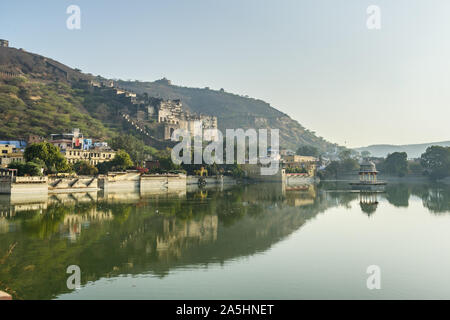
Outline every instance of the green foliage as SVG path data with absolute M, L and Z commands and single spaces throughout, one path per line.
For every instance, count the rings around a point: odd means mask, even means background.
M 25 163 L 19 162 L 14 162 L 9 165 L 8 168 L 13 169 L 17 169 L 18 171 L 18 175 L 21 176 L 42 176 L 42 170 L 43 168 L 40 163 L 37 163 L 33 161 L 30 161 Z
M 304 145 L 300 147 L 299 147 L 296 153 L 298 155 L 309 156 L 318 157 L 320 154 L 319 149 L 316 147 L 309 145 Z
M 421 164 L 420 161 L 409 161 L 408 164 L 408 168 L 410 173 L 414 175 L 419 175 L 423 174 L 424 169 Z
M 177 165 L 173 163 L 170 157 L 163 157 L 159 159 L 160 167 L 163 171 L 175 171 L 180 170 L 183 168 L 179 165 Z
M 102 174 L 106 174 L 110 171 L 112 171 L 112 161 L 105 161 L 107 162 L 98 163 L 96 166 L 98 173 Z
M 427 148 L 426 152 L 421 156 L 421 164 L 427 171 L 427 172 L 432 179 L 439 179 L 444 178 L 450 176 L 450 147 L 432 146 Z
M 116 153 L 116 154 L 114 159 L 112 160 L 113 164 L 113 167 L 117 170 L 125 170 L 130 168 L 133 166 L 133 162 L 130 157 L 130 156 L 126 151 L 120 150 Z
M 75 172 L 79 175 L 94 175 L 98 174 L 98 170 L 99 171 L 96 167 L 85 161 L 79 161 L 72 165 Z
M 348 153 L 344 150 L 345 154 L 340 158 L 344 160 L 337 161 L 333 161 L 323 170 L 318 172 L 319 178 L 330 179 L 337 179 L 340 174 L 346 174 L 350 173 L 359 168 L 358 161 L 350 157 L 350 153 Z
M 143 165 L 143 162 L 150 156 L 156 154 L 157 150 L 149 146 L 146 146 L 142 141 L 131 135 L 120 135 L 115 137 L 110 141 L 110 145 L 113 149 L 118 150 L 123 150 L 127 152 L 130 156 L 133 162 L 137 165 Z
M 32 161 L 36 162 L 40 160 L 45 163 L 46 170 L 50 173 L 65 172 L 70 172 L 71 168 L 67 161 L 60 152 L 59 148 L 47 142 L 42 142 L 29 145 L 25 150 L 24 157 L 27 162 Z
M 338 175 L 338 174 L 340 171 L 340 163 L 337 161 L 332 161 L 323 171 L 319 172 L 319 176 L 322 178 L 326 178 L 330 179 L 332 178 L 337 179 Z
M 352 158 L 346 158 L 340 162 L 340 170 L 344 172 L 349 172 L 355 170 L 359 168 L 359 165 L 357 160 Z
M 231 175 L 235 178 L 244 178 L 245 176 L 245 172 L 239 164 L 234 164 L 236 165 L 232 165 Z
M 62 82 L 53 82 L 31 81 L 24 78 L 19 80 L 0 83 L 0 111 L 3 120 L 0 124 L 0 136 L 6 138 L 23 138 L 30 134 L 48 137 L 49 134 L 57 132 L 64 132 L 73 128 L 79 128 L 87 135 L 94 138 L 99 138 L 109 135 L 109 130 L 105 128 L 101 122 L 87 113 L 83 105 L 84 95 L 78 95 L 74 89 L 69 84 Z
M 347 149 L 342 150 L 339 154 L 339 159 L 342 161 L 344 161 L 351 158 L 352 153 L 351 150 Z
M 408 172 L 408 168 L 407 155 L 405 152 L 395 152 L 393 153 L 388 155 L 386 159 L 383 164 L 382 169 L 383 173 L 394 175 L 401 177 L 405 176 Z
M 307 170 L 305 168 L 301 167 L 296 167 L 292 168 L 286 168 L 285 171 L 287 173 L 307 173 Z
M 133 167 L 133 163 L 129 155 L 126 151 L 120 150 L 116 153 L 114 160 L 113 158 L 113 160 L 97 164 L 96 168 L 97 168 L 99 173 L 104 174 L 105 174 L 110 171 L 124 171 L 132 167 Z

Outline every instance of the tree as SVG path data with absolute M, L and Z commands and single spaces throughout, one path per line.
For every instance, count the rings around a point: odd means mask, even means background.
M 299 147 L 296 153 L 298 155 L 309 156 L 318 157 L 320 154 L 319 149 L 313 146 L 309 145 L 304 145 Z
M 135 137 L 131 135 L 121 135 L 113 138 L 110 143 L 111 147 L 116 150 L 123 150 L 127 152 L 130 156 L 132 161 L 137 165 L 143 165 L 143 162 L 146 160 L 147 156 L 155 154 L 156 150 L 153 148 L 144 144 L 144 142 Z
M 162 170 L 167 171 L 180 170 L 183 168 L 179 165 L 174 164 L 170 157 L 163 157 L 159 159 L 160 167 Z
M 396 175 L 400 177 L 401 177 L 405 176 L 408 172 L 407 153 L 403 152 L 395 152 L 393 153 L 388 155 L 383 165 L 383 171 L 388 174 Z
M 34 162 L 41 160 L 45 163 L 46 171 L 51 173 L 62 172 L 70 172 L 71 168 L 67 161 L 60 152 L 59 148 L 47 142 L 40 143 L 35 143 L 30 145 L 26 148 L 24 153 L 24 157 L 27 162 L 33 161 Z
M 122 171 L 130 168 L 133 166 L 133 162 L 130 157 L 130 156 L 126 151 L 120 150 L 116 153 L 114 160 L 113 158 L 112 162 L 112 166 L 114 170 L 122 170 Z
M 325 169 L 322 175 L 323 175 L 324 178 L 334 177 L 333 178 L 337 179 L 339 170 L 340 170 L 340 165 L 338 161 L 332 161 Z
M 108 161 L 97 164 L 96 168 L 100 174 L 105 174 L 109 172 L 110 171 L 124 171 L 132 167 L 133 167 L 133 163 L 128 153 L 122 150 L 119 150 L 111 161 Z
M 79 175 L 94 175 L 98 174 L 98 170 L 99 171 L 96 167 L 85 161 L 77 161 L 73 166 L 74 171 Z
M 347 149 L 342 150 L 339 154 L 339 159 L 342 161 L 344 161 L 348 159 L 351 159 L 351 154 L 352 154 L 351 150 Z
M 421 155 L 421 165 L 425 168 L 432 179 L 440 179 L 445 177 L 450 176 L 450 147 L 432 146 L 427 148 L 425 153 Z
M 308 173 L 308 172 L 305 168 L 301 167 L 295 167 L 291 168 L 286 168 L 285 172 L 288 173 Z
M 340 164 L 339 165 L 339 169 L 345 172 L 347 172 L 355 170 L 359 167 L 358 161 L 352 158 L 347 158 L 343 160 L 342 160 Z
M 18 175 L 21 176 L 42 176 L 42 167 L 39 163 L 33 162 L 30 161 L 25 163 L 19 162 L 14 162 L 9 165 L 8 168 L 13 169 L 17 169 L 18 171 Z
M 231 175 L 235 178 L 244 178 L 245 176 L 245 172 L 239 164 L 234 164 L 236 165 L 231 165 L 233 166 L 231 171 Z
M 112 159 L 111 161 L 101 162 L 103 163 L 98 163 L 96 167 L 98 169 L 98 173 L 102 174 L 106 174 L 110 171 L 112 170 Z

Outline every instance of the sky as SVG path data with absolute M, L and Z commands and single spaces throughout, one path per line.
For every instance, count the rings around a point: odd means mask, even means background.
M 85 0 L 33 1 L 0 1 L 0 39 L 8 39 L 11 46 L 47 56 L 84 72 L 111 78 L 152 81 L 165 77 L 177 85 L 220 89 L 264 100 L 329 141 L 349 147 L 355 147 L 376 144 L 403 144 L 433 142 L 450 140 L 450 1 L 446 0 L 270 0 L 131 0 L 127 1 Z M 70 5 L 78 5 L 81 11 L 81 30 L 67 29 L 66 22 L 70 15 L 65 12 Z M 367 29 L 369 15 L 366 10 L 371 4 L 380 8 L 380 29 Z

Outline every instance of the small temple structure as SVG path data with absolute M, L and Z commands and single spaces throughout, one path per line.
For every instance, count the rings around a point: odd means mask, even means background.
M 360 182 L 364 183 L 368 183 L 377 182 L 377 176 L 378 172 L 376 168 L 376 166 L 373 162 L 368 160 L 365 160 L 360 164 L 359 177 Z
M 350 183 L 353 189 L 362 190 L 379 190 L 383 189 L 387 182 L 379 181 L 377 180 L 377 176 L 378 172 L 374 163 L 368 159 L 364 159 L 360 164 L 359 177 L 359 181 Z

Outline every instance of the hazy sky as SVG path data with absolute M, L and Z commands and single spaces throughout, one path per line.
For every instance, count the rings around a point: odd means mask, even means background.
M 87 72 L 113 78 L 146 80 L 151 81 L 165 77 L 180 85 L 196 87 L 209 87 L 263 99 L 328 140 L 351 147 L 380 143 L 403 144 L 450 140 L 450 1 L 446 0 L 340 0 L 279 0 L 275 1 L 251 0 L 196 0 L 108 1 L 104 0 L 64 1 L 14 1 L 0 1 L 0 38 L 9 39 L 12 46 L 47 56 Z M 68 30 L 66 9 L 71 3 L 81 7 L 81 30 Z M 381 30 L 369 30 L 366 26 L 367 15 L 366 10 L 369 5 L 378 5 L 381 10 Z

